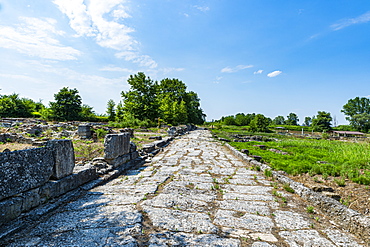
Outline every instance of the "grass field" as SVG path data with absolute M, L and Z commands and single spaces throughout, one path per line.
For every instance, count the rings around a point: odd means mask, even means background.
M 257 155 L 262 157 L 264 162 L 268 163 L 274 170 L 282 170 L 293 175 L 307 173 L 313 176 L 317 174 L 321 174 L 325 176 L 340 176 L 351 180 L 356 183 L 370 185 L 370 142 L 347 142 L 332 140 L 328 140 L 304 139 L 277 135 L 275 134 L 268 134 L 266 136 L 278 138 L 278 141 L 263 142 L 263 143 L 254 141 L 246 142 L 231 142 L 230 144 L 239 150 L 244 149 L 248 149 L 251 155 Z M 251 134 L 245 133 L 240 129 L 232 128 L 230 129 L 214 130 L 218 135 L 227 138 L 228 134 Z M 268 150 L 270 149 L 278 149 L 289 154 L 285 155 Z M 267 147 L 265 150 L 253 145 L 261 145 L 262 144 Z

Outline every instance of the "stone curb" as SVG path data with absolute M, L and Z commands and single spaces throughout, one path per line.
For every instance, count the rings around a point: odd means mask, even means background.
M 354 210 L 348 208 L 339 202 L 334 199 L 325 196 L 310 189 L 306 187 L 302 184 L 291 179 L 283 175 L 276 171 L 272 171 L 273 177 L 280 182 L 285 184 L 289 184 L 291 188 L 295 190 L 295 193 L 312 204 L 314 206 L 318 208 L 334 219 L 336 223 L 353 234 L 363 239 L 365 242 L 370 243 L 370 218 L 361 214 Z M 237 150 L 229 144 L 225 143 L 225 146 L 235 155 L 244 161 L 256 166 L 260 167 L 261 171 L 268 169 L 272 170 L 272 168 L 265 164 L 263 164 L 244 154 Z

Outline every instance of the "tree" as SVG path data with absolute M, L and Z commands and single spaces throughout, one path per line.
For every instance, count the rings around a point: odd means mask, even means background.
M 93 112 L 93 107 L 90 106 L 86 104 L 84 104 L 81 106 L 80 119 L 80 120 L 87 121 L 95 121 L 96 119 L 96 115 L 94 111 Z
M 285 124 L 285 120 L 283 116 L 278 116 L 274 118 L 273 123 L 275 125 L 283 125 Z
M 128 80 L 128 84 L 130 85 L 130 90 L 127 92 L 121 92 L 123 100 L 123 110 L 128 113 L 132 114 L 136 119 L 143 120 L 148 119 L 153 121 L 158 115 L 157 89 L 157 83 L 153 81 L 142 72 L 137 73 L 139 74 L 132 76 L 131 74 Z
M 305 117 L 304 124 L 306 126 L 311 126 L 312 120 L 312 118 L 310 117 Z
M 188 114 L 188 121 L 189 123 L 198 124 L 203 124 L 205 120 L 206 114 L 204 114 L 204 113 L 200 106 L 200 99 L 196 93 L 192 91 L 190 91 L 185 94 L 184 101 L 185 101 Z
M 122 121 L 124 118 L 124 114 L 125 116 L 123 105 L 121 101 L 117 104 L 117 109 L 116 113 L 115 120 L 118 122 Z
M 54 95 L 55 102 L 50 102 L 50 108 L 52 112 L 52 118 L 56 120 L 67 121 L 80 120 L 80 114 L 82 110 L 82 102 L 81 98 L 77 89 L 70 89 L 67 87 L 63 87 L 59 92 Z
M 268 127 L 270 122 L 268 118 L 261 114 L 257 114 L 253 120 L 252 120 L 250 124 L 250 128 L 252 132 L 266 132 L 268 131 Z
M 236 125 L 235 119 L 234 116 L 227 116 L 225 117 L 224 117 L 222 121 L 224 125 Z
M 323 111 L 318 111 L 318 113 L 314 119 L 312 121 L 312 126 L 314 131 L 327 131 L 331 129 L 331 124 L 332 118 L 330 114 L 330 113 Z
M 249 125 L 250 121 L 248 121 L 248 117 L 243 113 L 239 113 L 235 115 L 235 121 L 236 125 L 240 126 L 244 126 Z
M 18 94 L 14 93 L 10 95 L 0 95 L 0 117 L 32 117 L 34 112 L 38 111 L 44 107 L 41 102 L 37 103 L 30 99 L 26 98 L 20 98 Z
M 294 113 L 289 113 L 289 115 L 287 117 L 286 124 L 289 125 L 298 125 L 298 120 L 299 122 L 298 116 Z
M 364 131 L 367 132 L 370 128 L 368 124 L 370 120 L 370 119 L 367 118 L 370 116 L 370 99 L 364 97 L 360 98 L 361 97 L 356 97 L 356 98 L 348 100 L 348 102 L 344 105 L 342 110 L 340 111 L 343 112 L 347 117 L 345 119 L 349 121 L 351 126 L 360 131 Z
M 351 126 L 357 130 L 364 132 L 368 132 L 370 129 L 370 114 L 366 113 L 362 113 L 360 114 L 356 114 L 351 117 Z
M 116 116 L 115 106 L 115 102 L 111 99 L 107 102 L 107 109 L 106 113 L 108 114 L 108 120 L 110 121 L 114 121 Z

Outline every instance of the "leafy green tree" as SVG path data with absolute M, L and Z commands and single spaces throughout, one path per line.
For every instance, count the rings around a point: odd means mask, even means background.
M 139 74 L 129 76 L 128 83 L 130 86 L 130 90 L 127 92 L 121 92 L 123 100 L 123 110 L 128 113 L 132 114 L 136 119 L 143 120 L 148 119 L 153 121 L 158 115 L 157 89 L 157 83 L 153 81 L 142 72 L 137 73 Z
M 94 111 L 93 112 L 93 107 L 90 106 L 86 104 L 84 104 L 81 106 L 80 119 L 80 120 L 87 121 L 95 121 L 96 119 L 96 115 Z
M 44 107 L 41 102 L 37 103 L 30 99 L 24 98 L 20 98 L 18 94 L 14 93 L 10 95 L 0 95 L 0 117 L 32 117 L 34 112 L 35 112 L 39 109 Z
M 360 114 L 356 114 L 351 117 L 351 126 L 357 130 L 364 132 L 369 132 L 370 128 L 370 114 L 366 113 L 362 113 Z
M 173 105 L 174 111 L 174 122 L 178 124 L 182 124 L 187 123 L 188 119 L 188 115 L 185 101 L 181 101 L 179 104 L 176 100 Z
M 204 113 L 200 106 L 200 99 L 196 93 L 192 91 L 190 91 L 185 94 L 184 101 L 185 101 L 188 114 L 188 121 L 189 123 L 198 124 L 203 124 L 205 120 L 206 114 L 204 114 Z
M 245 126 L 249 125 L 250 121 L 247 120 L 249 120 L 247 116 L 243 113 L 239 113 L 235 115 L 235 121 L 236 125 L 241 126 Z
M 234 116 L 225 116 L 227 117 L 223 117 L 222 121 L 224 125 L 236 125 L 235 118 Z
M 289 125 L 298 125 L 298 121 L 299 121 L 297 114 L 293 113 L 289 113 L 289 115 L 287 117 L 286 124 Z
M 347 117 L 345 119 L 349 121 L 351 126 L 360 131 L 364 131 L 367 132 L 370 128 L 370 126 L 368 125 L 370 113 L 370 99 L 364 97 L 360 98 L 361 97 L 356 97 L 356 98 L 348 100 L 348 102 L 344 105 L 342 110 L 340 111 L 343 112 Z
M 121 101 L 117 104 L 116 117 L 115 115 L 115 120 L 118 122 L 122 121 L 124 118 L 125 114 L 122 102 Z
M 306 126 L 311 126 L 312 120 L 312 118 L 310 117 L 305 117 L 304 124 Z
M 107 109 L 106 113 L 108 114 L 108 120 L 110 121 L 114 121 L 116 116 L 115 106 L 115 102 L 111 99 L 107 102 Z
M 160 113 L 160 118 L 165 122 L 170 124 L 174 124 L 174 119 L 175 111 L 174 113 L 175 108 L 174 107 L 174 103 L 178 101 L 173 101 L 170 96 L 164 96 L 166 97 L 161 97 L 159 109 Z
M 50 102 L 50 108 L 52 112 L 52 118 L 56 120 L 67 121 L 79 120 L 81 116 L 80 114 L 82 110 L 82 100 L 77 89 L 70 89 L 67 87 L 63 87 L 59 92 L 54 95 L 55 102 Z
M 250 124 L 250 128 L 252 132 L 268 132 L 268 127 L 271 121 L 262 114 L 257 114 L 253 120 L 252 120 Z
M 274 125 L 284 125 L 285 123 L 285 118 L 282 116 L 278 116 L 274 118 L 272 122 Z
M 322 111 L 318 111 L 318 113 L 314 119 L 312 121 L 312 126 L 314 131 L 326 131 L 331 130 L 331 124 L 332 118 L 330 113 L 328 112 Z

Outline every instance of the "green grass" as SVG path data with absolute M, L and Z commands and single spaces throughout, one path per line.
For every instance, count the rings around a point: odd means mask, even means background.
M 274 170 L 282 170 L 290 174 L 295 175 L 304 173 L 308 173 L 312 176 L 319 174 L 323 174 L 333 176 L 341 176 L 349 179 L 356 183 L 370 185 L 370 143 L 366 142 L 357 143 L 337 141 L 309 139 L 302 139 L 284 136 L 279 136 L 271 134 L 267 135 L 279 138 L 279 141 L 266 142 L 262 143 L 267 147 L 265 151 L 252 145 L 262 144 L 259 142 L 230 142 L 230 144 L 239 150 L 244 149 L 248 149 L 251 155 L 257 155 L 262 157 L 264 162 L 268 163 Z M 216 131 L 219 136 L 230 134 L 250 134 L 244 133 L 240 128 L 229 128 Z M 289 153 L 289 155 L 283 155 L 269 151 L 270 148 L 278 149 Z M 327 163 L 316 163 L 319 161 L 324 161 Z

